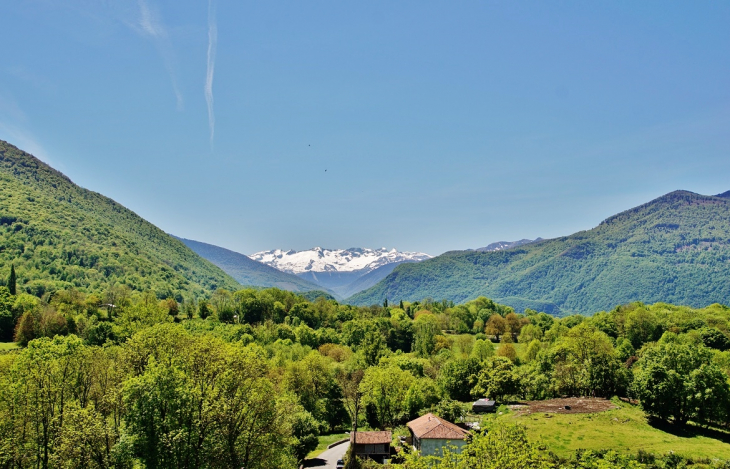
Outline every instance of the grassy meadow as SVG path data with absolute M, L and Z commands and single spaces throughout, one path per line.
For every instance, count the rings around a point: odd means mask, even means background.
M 0 353 L 1 351 L 5 351 L 14 350 L 20 348 L 19 345 L 14 342 L 0 342 Z
M 590 414 L 555 414 L 538 413 L 521 415 L 515 412 L 506 412 L 497 418 L 505 419 L 524 425 L 531 439 L 542 442 L 552 451 L 560 456 L 568 456 L 579 449 L 595 450 L 610 449 L 634 454 L 641 449 L 656 454 L 664 454 L 673 452 L 681 456 L 696 458 L 715 458 L 730 459 L 730 434 L 716 431 L 707 431 L 693 426 L 681 431 L 670 425 L 665 425 L 660 428 L 651 425 L 639 407 L 615 399 L 614 403 L 618 408 L 608 411 Z

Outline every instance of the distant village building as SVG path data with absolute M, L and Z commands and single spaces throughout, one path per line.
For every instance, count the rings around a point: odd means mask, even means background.
M 490 400 L 486 398 L 480 399 L 473 403 L 472 407 L 472 411 L 476 413 L 480 413 L 493 412 L 496 410 L 496 403 L 494 400 Z
M 350 443 L 356 456 L 364 459 L 369 458 L 381 463 L 390 457 L 390 447 L 392 439 L 392 433 L 389 431 L 365 431 L 363 432 L 351 432 L 350 439 Z
M 442 456 L 444 447 L 451 446 L 456 447 L 456 451 L 460 452 L 462 447 L 466 444 L 466 440 L 469 432 L 452 423 L 438 417 L 431 413 L 429 413 L 412 421 L 408 422 L 407 426 L 411 432 L 413 445 L 423 456 Z

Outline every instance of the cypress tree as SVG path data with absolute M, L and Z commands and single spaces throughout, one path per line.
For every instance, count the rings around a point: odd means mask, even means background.
M 16 280 L 17 282 L 14 266 L 12 263 L 11 266 L 10 273 L 8 279 L 7 286 L 9 290 L 12 295 L 16 295 Z

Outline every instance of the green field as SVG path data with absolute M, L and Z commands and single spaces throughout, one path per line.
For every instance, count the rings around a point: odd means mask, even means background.
M 19 349 L 20 347 L 14 342 L 0 342 L 0 351 L 5 351 Z
M 595 450 L 608 449 L 634 454 L 640 449 L 659 455 L 667 453 L 671 451 L 682 456 L 694 458 L 713 458 L 730 459 L 730 434 L 703 430 L 695 427 L 690 427 L 684 431 L 679 431 L 670 425 L 662 426 L 667 432 L 650 425 L 639 407 L 616 400 L 617 409 L 591 414 L 550 414 L 538 413 L 521 416 L 511 412 L 500 417 L 526 426 L 531 439 L 540 441 L 559 456 L 567 456 L 579 449 Z
M 349 434 L 342 432 L 332 434 L 324 435 L 319 435 L 319 441 L 318 445 L 316 449 L 312 451 L 307 455 L 307 459 L 315 458 L 320 454 L 327 449 L 327 446 L 331 444 L 346 438 L 349 438 Z

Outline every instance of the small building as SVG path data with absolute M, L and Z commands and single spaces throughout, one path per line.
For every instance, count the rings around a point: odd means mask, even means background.
M 365 431 L 363 432 L 351 432 L 350 437 L 350 443 L 356 456 L 364 459 L 368 458 L 383 463 L 385 459 L 389 459 L 390 455 L 390 448 L 393 434 L 389 431 Z
M 413 447 L 424 456 L 442 456 L 444 447 L 451 446 L 455 446 L 458 453 L 465 444 L 469 432 L 454 424 L 438 417 L 431 413 L 429 413 L 407 423 L 407 426 L 411 432 Z
M 480 399 L 473 403 L 472 407 L 472 411 L 476 413 L 481 413 L 494 412 L 496 409 L 496 402 L 487 398 L 482 398 L 484 399 Z

